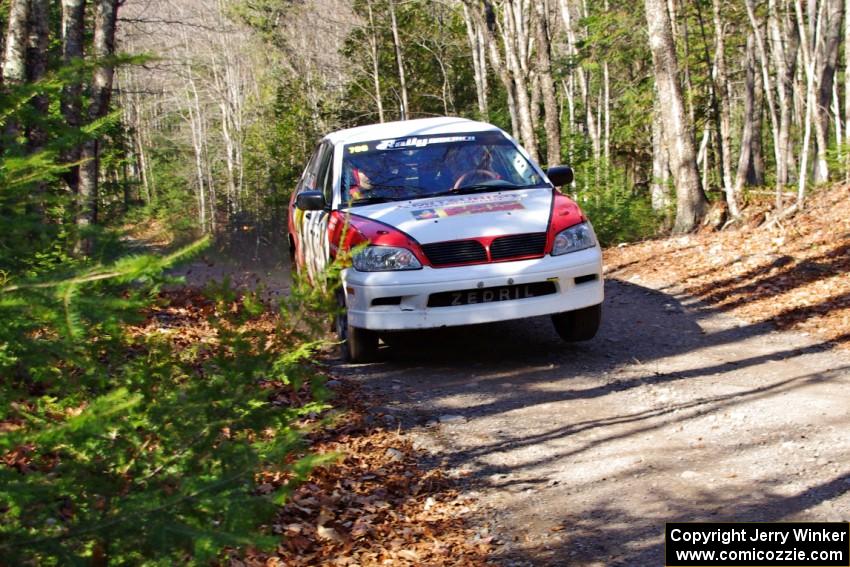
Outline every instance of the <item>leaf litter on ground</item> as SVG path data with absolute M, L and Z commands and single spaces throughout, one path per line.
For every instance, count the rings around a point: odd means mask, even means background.
M 769 208 L 766 204 L 754 204 L 744 211 L 745 219 L 740 228 L 671 237 L 615 247 L 605 251 L 606 276 L 637 283 L 645 281 L 697 299 L 707 308 L 720 310 L 753 322 L 771 322 L 779 328 L 807 332 L 828 342 L 850 349 L 850 215 L 850 185 L 840 185 L 818 190 L 811 195 L 804 210 L 773 225 L 764 222 Z

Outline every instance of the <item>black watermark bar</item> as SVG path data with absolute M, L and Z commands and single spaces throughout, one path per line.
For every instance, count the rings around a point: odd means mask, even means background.
M 850 522 L 818 522 L 814 523 L 792 522 L 784 523 L 667 523 L 665 533 L 665 566 L 670 567 L 773 567 L 777 566 L 818 567 L 850 567 Z

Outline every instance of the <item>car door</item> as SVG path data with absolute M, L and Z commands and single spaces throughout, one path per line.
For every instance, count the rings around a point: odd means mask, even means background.
M 327 209 L 319 211 L 305 211 L 303 221 L 303 233 L 306 267 L 311 281 L 317 281 L 317 276 L 322 273 L 327 266 L 329 257 L 328 226 L 333 184 L 333 146 L 328 141 L 320 146 L 316 162 L 315 176 L 311 185 L 311 190 L 321 190 L 325 195 Z
M 305 215 L 305 211 L 297 208 L 297 195 L 303 191 L 314 189 L 316 182 L 316 175 L 321 156 L 322 145 L 317 145 L 312 154 L 293 193 L 290 203 L 289 218 L 289 230 L 292 241 L 291 245 L 294 252 L 293 259 L 299 269 L 304 269 L 307 263 Z

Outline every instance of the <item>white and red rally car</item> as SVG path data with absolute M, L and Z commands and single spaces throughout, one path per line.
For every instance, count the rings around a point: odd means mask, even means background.
M 338 298 L 343 310 L 336 322 L 344 357 L 356 363 L 376 357 L 380 332 L 476 324 L 551 314 L 556 330 L 567 342 L 591 339 L 599 328 L 603 298 L 602 257 L 592 226 L 575 202 L 555 189 L 572 181 L 572 169 L 561 165 L 544 172 L 508 134 L 493 125 L 457 118 L 434 118 L 358 127 L 328 134 L 317 146 L 291 199 L 289 221 L 290 252 L 297 268 L 314 279 L 340 251 L 358 248 L 349 267 L 343 270 Z

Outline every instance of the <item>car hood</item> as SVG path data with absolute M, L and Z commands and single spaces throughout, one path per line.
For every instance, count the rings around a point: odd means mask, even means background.
M 422 244 L 445 241 L 511 234 L 545 232 L 548 228 L 554 192 L 550 187 L 537 188 L 430 198 L 353 207 L 349 209 L 351 213 L 390 225 L 406 233 Z

